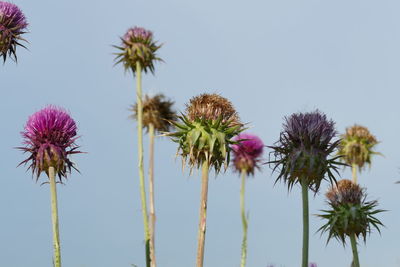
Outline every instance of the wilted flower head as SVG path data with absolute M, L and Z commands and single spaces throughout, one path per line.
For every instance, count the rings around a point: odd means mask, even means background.
M 371 156 L 374 154 L 380 154 L 373 151 L 374 146 L 378 143 L 377 139 L 369 132 L 368 128 L 359 125 L 355 125 L 346 129 L 346 133 L 342 136 L 342 140 L 340 145 L 340 149 L 338 154 L 343 156 L 341 159 L 345 162 L 350 165 L 354 164 L 358 166 L 360 171 L 363 168 L 365 163 L 371 165 Z
M 376 228 L 380 232 L 379 226 L 383 225 L 374 215 L 384 211 L 376 208 L 378 204 L 377 201 L 366 202 L 366 196 L 365 189 L 362 189 L 360 186 L 349 180 L 341 180 L 326 193 L 327 201 L 330 207 L 330 210 L 323 210 L 324 214 L 318 216 L 329 221 L 318 230 L 322 233 L 329 232 L 328 241 L 333 237 L 345 244 L 345 237 L 356 234 L 357 238 L 361 234 L 363 238 L 366 242 L 366 235 L 371 232 L 371 227 Z
M 25 47 L 19 41 L 26 41 L 20 36 L 25 33 L 25 30 L 28 25 L 24 15 L 20 9 L 14 4 L 8 2 L 0 1 L 0 56 L 2 56 L 5 63 L 7 55 L 15 60 L 17 59 L 16 52 L 17 46 Z
M 319 189 L 321 181 L 327 177 L 332 183 L 335 179 L 332 170 L 337 172 L 337 165 L 344 165 L 336 161 L 337 157 L 330 159 L 327 157 L 338 147 L 339 141 L 332 141 L 336 134 L 333 121 L 326 118 L 326 115 L 317 110 L 309 113 L 297 113 L 285 118 L 285 122 L 283 125 L 283 130 L 280 135 L 280 139 L 275 144 L 275 146 L 270 146 L 274 151 L 272 152 L 276 159 L 267 163 L 275 165 L 273 169 L 280 168 L 280 173 L 277 180 L 282 179 L 287 183 L 290 189 L 297 182 L 303 183 L 304 182 L 312 189 L 316 192 Z
M 186 113 L 178 117 L 180 122 L 172 122 L 176 127 L 176 132 L 168 134 L 174 141 L 178 143 L 180 152 L 184 162 L 188 159 L 190 168 L 199 167 L 205 160 L 214 168 L 217 173 L 220 171 L 222 165 L 225 164 L 225 168 L 228 166 L 229 160 L 230 145 L 233 144 L 232 138 L 242 131 L 242 125 L 234 108 L 230 101 L 216 94 L 202 94 L 202 95 L 192 98 L 186 108 Z
M 30 116 L 23 131 L 21 134 L 24 140 L 25 147 L 18 148 L 30 154 L 28 158 L 19 164 L 25 164 L 31 161 L 30 167 L 38 180 L 42 171 L 48 173 L 49 166 L 54 168 L 62 182 L 62 177 L 66 178 L 67 172 L 70 172 L 72 168 L 76 169 L 73 164 L 68 158 L 69 155 L 82 152 L 75 150 L 79 147 L 75 143 L 77 131 L 77 127 L 75 122 L 65 110 L 61 108 L 53 106 L 48 106 Z
M 247 174 L 254 174 L 254 169 L 259 167 L 258 164 L 261 156 L 263 152 L 264 145 L 262 141 L 258 136 L 247 133 L 241 133 L 233 139 L 236 143 L 231 146 L 234 156 L 234 160 L 233 160 L 235 168 L 238 172 L 245 170 Z
M 128 30 L 121 39 L 122 43 L 122 46 L 113 46 L 118 49 L 122 51 L 116 54 L 116 64 L 123 63 L 126 70 L 131 69 L 136 73 L 136 64 L 140 63 L 141 68 L 146 72 L 149 70 L 150 72 L 154 73 L 154 61 L 163 61 L 157 57 L 156 52 L 162 45 L 157 45 L 155 41 L 153 41 L 153 36 L 152 32 L 143 28 L 134 26 L 136 27 L 128 29 Z
M 165 98 L 165 96 L 161 94 L 158 94 L 153 97 L 146 95 L 143 104 L 143 125 L 148 131 L 150 124 L 153 124 L 155 130 L 159 132 L 168 132 L 171 126 L 170 121 L 176 120 L 176 113 L 172 109 L 174 102 L 169 100 Z M 135 104 L 132 109 L 134 113 L 133 118 L 137 119 L 137 104 Z

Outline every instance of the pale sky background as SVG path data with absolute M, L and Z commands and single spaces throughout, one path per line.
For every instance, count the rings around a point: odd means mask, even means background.
M 18 65 L 11 61 L 0 67 L 1 94 L 0 113 L 1 124 L 0 155 L 0 267 L 52 267 L 52 242 L 49 185 L 40 186 L 23 167 L 15 168 L 27 156 L 13 148 L 21 144 L 20 133 L 29 115 L 48 104 L 55 104 L 67 108 L 78 124 L 81 137 L 77 142 L 87 154 L 77 155 L 73 158 L 82 173 L 73 172 L 65 186 L 58 186 L 62 256 L 64 267 L 129 267 L 133 264 L 144 267 L 143 231 L 137 171 L 136 132 L 135 122 L 129 119 L 129 107 L 135 100 L 134 78 L 120 66 L 113 67 L 113 44 L 119 44 L 119 37 L 131 26 L 138 25 L 153 30 L 155 39 L 164 44 L 158 53 L 166 62 L 156 65 L 156 75 L 144 77 L 144 92 L 166 94 L 176 102 L 176 109 L 182 111 L 189 98 L 204 92 L 216 92 L 230 99 L 236 107 L 243 121 L 250 122 L 251 132 L 258 134 L 268 146 L 278 139 L 284 117 L 294 112 L 319 109 L 336 121 L 338 131 L 343 132 L 345 127 L 357 123 L 368 126 L 381 142 L 376 149 L 385 155 L 374 157 L 372 168 L 361 174 L 360 183 L 368 189 L 369 199 L 378 199 L 381 207 L 389 211 L 378 216 L 386 226 L 380 235 L 374 231 L 365 244 L 359 246 L 362 267 L 400 267 L 400 213 L 399 200 L 400 186 L 393 183 L 400 178 L 400 121 L 400 35 L 399 1 L 343 0 L 306 0 L 254 1 L 214 0 L 192 1 L 182 0 L 146 1 L 123 0 L 107 1 L 44 1 L 13 0 L 24 12 L 29 22 L 28 50 L 18 49 Z M 302 225 L 300 190 L 297 186 L 289 193 L 282 183 L 274 184 L 276 175 L 265 165 L 263 170 L 247 183 L 247 208 L 249 212 L 248 267 L 265 267 L 271 263 L 279 267 L 300 266 Z M 156 162 L 157 258 L 159 267 L 186 267 L 195 265 L 200 183 L 198 172 L 191 176 L 182 172 L 180 160 L 175 160 L 176 144 L 165 138 L 158 138 Z M 210 179 L 205 261 L 205 267 L 236 267 L 240 265 L 241 227 L 239 207 L 239 177 L 229 169 L 226 173 Z M 328 183 L 324 183 L 319 194 L 314 198 L 310 196 L 310 261 L 318 263 L 319 267 L 348 267 L 351 261 L 351 247 L 344 248 L 334 240 L 326 246 L 326 235 L 315 234 L 322 222 L 313 215 L 326 206 L 323 199 Z M 350 172 L 345 170 L 341 177 L 349 178 Z

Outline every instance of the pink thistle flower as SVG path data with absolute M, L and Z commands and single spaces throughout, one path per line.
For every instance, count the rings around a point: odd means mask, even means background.
M 28 25 L 28 24 L 24 15 L 20 9 L 14 4 L 7 2 L 0 1 L 0 57 L 3 57 L 3 61 L 6 61 L 7 54 L 15 60 L 17 59 L 16 54 L 16 47 L 19 46 L 25 47 L 18 42 L 22 41 L 26 41 L 20 36 L 25 33 L 27 33 L 24 31 Z
M 47 175 L 49 167 L 54 167 L 61 183 L 62 177 L 66 178 L 67 172 L 71 172 L 71 168 L 77 170 L 74 165 L 68 158 L 71 154 L 83 153 L 75 150 L 79 148 L 75 143 L 77 136 L 77 127 L 75 122 L 65 110 L 59 107 L 49 105 L 46 107 L 30 116 L 25 126 L 24 131 L 20 133 L 24 139 L 23 143 L 27 146 L 17 148 L 29 153 L 31 155 L 25 160 L 18 165 L 31 163 L 28 169 L 32 169 L 32 173 L 36 175 L 36 181 L 44 170 Z
M 258 136 L 247 133 L 241 133 L 233 139 L 238 143 L 231 145 L 233 151 L 234 157 L 234 163 L 235 169 L 239 172 L 245 170 L 247 174 L 254 174 L 254 169 L 259 168 L 258 163 L 261 156 L 263 152 L 264 145 L 262 141 Z

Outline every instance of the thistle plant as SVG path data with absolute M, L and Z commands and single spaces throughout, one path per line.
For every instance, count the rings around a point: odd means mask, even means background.
M 280 138 L 274 145 L 269 147 L 274 151 L 270 153 L 276 158 L 268 162 L 273 167 L 273 171 L 279 169 L 279 174 L 276 181 L 281 180 L 288 185 L 289 190 L 298 182 L 301 186 L 302 191 L 303 213 L 303 238 L 302 261 L 302 267 L 307 267 L 308 263 L 309 225 L 308 194 L 308 188 L 317 193 L 323 180 L 327 180 L 331 183 L 336 182 L 334 174 L 338 172 L 338 165 L 344 165 L 337 161 L 340 156 L 328 158 L 338 147 L 340 140 L 334 141 L 332 139 L 336 136 L 336 132 L 333 121 L 327 119 L 326 115 L 317 110 L 316 111 L 307 113 L 297 113 L 285 118 L 285 122 L 283 125 L 283 130 L 280 134 Z
M 24 15 L 20 9 L 14 4 L 8 2 L 0 1 L 0 57 L 3 57 L 3 63 L 5 63 L 7 56 L 17 61 L 17 56 L 16 54 L 17 46 L 20 46 L 26 48 L 20 41 L 27 41 L 20 36 L 25 33 L 26 28 L 28 24 Z
M 346 242 L 346 237 L 349 237 L 351 244 L 353 255 L 353 267 L 360 267 L 360 264 L 357 249 L 357 239 L 361 237 L 365 243 L 366 241 L 367 234 L 370 234 L 373 228 L 374 228 L 380 233 L 379 227 L 384 225 L 375 217 L 376 214 L 385 211 L 377 208 L 377 201 L 366 201 L 366 195 L 365 190 L 355 183 L 349 180 L 344 179 L 339 181 L 336 185 L 332 186 L 326 194 L 329 209 L 323 210 L 324 214 L 318 216 L 328 221 L 317 231 L 321 231 L 321 234 L 327 232 L 328 236 L 327 243 L 332 239 L 330 238 L 335 238 L 345 246 Z
M 144 227 L 145 245 L 146 267 L 155 266 L 155 255 L 151 252 L 150 245 L 150 232 L 148 222 L 147 202 L 146 197 L 144 176 L 143 157 L 143 116 L 142 93 L 142 70 L 146 73 L 149 71 L 154 74 L 154 61 L 162 61 L 156 54 L 157 50 L 162 46 L 156 43 L 153 39 L 153 33 L 150 31 L 140 27 L 133 27 L 128 30 L 122 38 L 121 36 L 122 46 L 113 46 L 119 50 L 119 52 L 114 54 L 116 55 L 115 64 L 122 63 L 126 71 L 131 70 L 136 78 L 136 92 L 137 114 L 138 154 L 138 162 L 140 189 L 143 220 Z
M 186 108 L 185 114 L 178 116 L 179 122 L 171 122 L 176 127 L 176 131 L 171 133 L 166 133 L 166 135 L 171 136 L 173 141 L 178 143 L 178 153 L 182 156 L 183 166 L 187 163 L 191 169 L 202 167 L 202 181 L 198 241 L 197 259 L 196 266 L 203 267 L 206 224 L 206 217 L 208 190 L 208 177 L 209 169 L 213 168 L 218 175 L 223 165 L 226 169 L 229 163 L 230 157 L 230 145 L 234 144 L 232 138 L 239 134 L 242 130 L 242 125 L 239 120 L 237 113 L 229 100 L 216 94 L 202 94 L 191 99 Z
M 357 183 L 357 167 L 360 172 L 364 169 L 365 165 L 371 165 L 371 158 L 373 154 L 381 154 L 373 151 L 374 147 L 378 144 L 376 137 L 372 135 L 366 127 L 358 125 L 355 125 L 346 129 L 346 133 L 342 135 L 342 140 L 340 144 L 338 154 L 343 156 L 341 160 L 352 167 L 352 174 L 353 182 Z
M 54 256 L 53 261 L 55 267 L 61 267 L 61 259 L 57 199 L 56 183 L 63 183 L 63 179 L 67 178 L 67 174 L 73 169 L 77 170 L 72 161 L 68 158 L 73 154 L 81 153 L 83 152 L 77 151 L 78 147 L 75 143 L 77 136 L 77 127 L 75 122 L 65 110 L 61 108 L 53 106 L 48 106 L 30 116 L 21 135 L 24 139 L 23 144 L 26 146 L 17 148 L 29 154 L 28 158 L 19 164 L 30 164 L 28 168 L 32 170 L 32 174 L 36 177 L 37 182 L 41 173 L 45 172 L 48 177 L 50 186 L 53 236 Z
M 149 134 L 149 168 L 148 172 L 149 188 L 149 212 L 150 226 L 149 228 L 150 240 L 151 262 L 156 266 L 155 247 L 155 225 L 156 217 L 155 212 L 154 189 L 154 146 L 155 132 L 161 133 L 170 131 L 171 126 L 170 121 L 174 121 L 176 117 L 176 113 L 172 110 L 173 102 L 165 98 L 163 94 L 158 94 L 153 97 L 145 96 L 143 103 L 143 125 Z M 138 116 L 138 106 L 136 103 L 132 109 L 133 113 L 132 117 L 137 120 Z
M 241 257 L 241 267 L 244 267 L 246 264 L 247 252 L 247 242 L 248 220 L 245 213 L 245 207 L 244 203 L 245 193 L 245 180 L 248 175 L 253 175 L 256 168 L 259 168 L 260 158 L 262 156 L 264 145 L 262 141 L 258 136 L 246 133 L 242 133 L 235 137 L 234 140 L 236 143 L 232 145 L 232 149 L 234 156 L 234 161 L 233 159 L 235 170 L 241 174 L 240 206 L 243 231 L 243 235 Z

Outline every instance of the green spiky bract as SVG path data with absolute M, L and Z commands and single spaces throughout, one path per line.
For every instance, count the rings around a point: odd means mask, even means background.
M 237 143 L 231 139 L 243 130 L 241 124 L 236 124 L 231 120 L 223 122 L 222 117 L 216 120 L 196 119 L 193 121 L 189 121 L 187 117 L 183 114 L 177 118 L 181 122 L 170 122 L 177 128 L 177 132 L 166 134 L 171 136 L 173 141 L 179 144 L 179 150 L 183 160 L 183 165 L 187 162 L 192 169 L 194 167 L 199 168 L 204 161 L 208 161 L 209 166 L 214 167 L 215 172 L 219 173 L 222 166 L 228 167 L 230 159 L 230 145 Z

